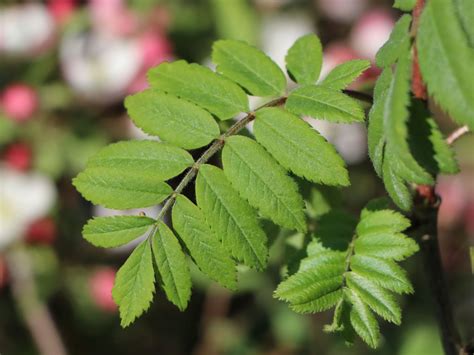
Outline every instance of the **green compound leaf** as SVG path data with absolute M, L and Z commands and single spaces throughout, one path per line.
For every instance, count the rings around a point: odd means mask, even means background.
M 410 226 L 410 221 L 401 214 L 391 210 L 385 209 L 372 211 L 365 210 L 362 220 L 358 224 L 356 230 L 359 236 L 366 236 L 374 234 L 387 233 L 396 233 L 401 232 Z
M 252 139 L 241 136 L 235 136 L 227 138 L 222 154 L 224 172 L 231 183 L 248 202 L 260 211 L 263 216 L 286 228 L 295 229 L 304 232 L 306 228 L 303 200 L 294 181 L 287 175 L 285 170 L 257 143 Z
M 394 27 L 388 40 L 382 47 L 378 52 L 376 56 L 376 62 L 377 66 L 384 68 L 389 66 L 395 63 L 408 45 L 410 41 L 410 27 L 412 18 L 409 14 L 405 14 L 398 20 Z
M 345 288 L 344 291 L 346 297 L 351 304 L 352 305 L 350 313 L 350 323 L 358 335 L 372 348 L 377 348 L 380 340 L 380 332 L 378 323 L 373 314 L 369 308 L 359 295 L 349 288 Z
M 417 45 L 420 68 L 429 93 L 454 120 L 462 124 L 466 124 L 474 130 L 474 91 L 472 87 L 474 80 L 474 51 L 469 45 L 467 35 L 463 31 L 459 19 L 456 15 L 454 1 L 432 0 L 427 3 L 421 17 L 417 37 Z
M 386 150 L 386 155 L 385 159 L 390 159 L 392 167 L 396 165 L 396 172 L 407 181 L 419 184 L 432 184 L 434 181 L 431 175 L 422 168 L 414 158 L 409 148 L 407 123 L 409 116 L 408 106 L 410 102 L 410 90 L 411 62 L 408 46 L 399 59 L 389 88 L 387 92 L 384 108 L 384 129 L 386 133 L 386 138 L 391 150 Z M 388 157 L 388 152 L 394 153 Z
M 114 301 L 118 304 L 120 313 L 122 327 L 126 327 L 144 312 L 148 309 L 155 289 L 154 284 L 154 273 L 151 248 L 149 243 L 146 239 L 138 246 L 135 249 L 124 264 L 119 270 L 116 276 L 115 283 L 112 293 Z
M 319 38 L 313 34 L 307 34 L 307 35 L 300 37 L 292 46 L 288 51 L 286 58 L 286 66 L 290 77 L 298 83 L 303 85 L 315 83 L 319 77 L 322 65 L 322 47 Z
M 247 94 L 236 84 L 204 67 L 197 64 L 190 64 L 182 60 L 170 63 L 163 63 L 148 72 L 148 79 L 152 88 L 156 88 L 194 103 L 202 107 L 223 120 L 231 118 L 241 112 L 245 112 L 249 111 Z
M 364 111 L 357 101 L 338 91 L 321 86 L 310 85 L 299 88 L 291 92 L 286 102 L 285 107 L 288 111 L 298 115 L 310 116 L 317 119 L 323 119 L 328 121 L 345 123 L 360 122 L 364 121 Z
M 156 233 L 152 238 L 152 245 L 155 261 L 160 275 L 161 285 L 165 292 L 168 299 L 181 310 L 186 309 L 191 293 L 191 278 L 190 273 L 185 256 L 177 239 L 168 226 L 159 220 Z
M 344 89 L 362 74 L 366 70 L 370 67 L 370 61 L 357 59 L 345 62 L 335 67 L 326 77 L 321 84 L 321 86 L 334 90 L 340 90 Z
M 458 16 L 459 16 L 462 27 L 468 38 L 469 44 L 474 49 L 474 2 L 470 0 L 453 0 L 456 7 L 456 11 Z
M 319 312 L 335 307 L 333 323 L 325 328 L 327 332 L 341 332 L 346 339 L 352 343 L 353 330 L 371 347 L 377 347 L 380 335 L 378 323 L 372 311 L 386 320 L 397 324 L 401 323 L 401 309 L 392 293 L 412 293 L 413 288 L 404 271 L 394 260 L 399 261 L 404 259 L 418 249 L 417 244 L 402 233 L 411 223 L 399 213 L 386 209 L 383 201 L 373 201 L 362 211 L 360 221 L 352 232 L 337 229 L 334 225 L 334 220 L 329 223 L 324 221 L 323 215 L 317 225 L 329 224 L 334 231 L 316 231 L 314 238 L 308 245 L 306 252 L 308 257 L 302 260 L 300 269 L 281 283 L 276 290 L 275 297 L 289 302 L 292 309 L 301 313 L 310 313 Z M 332 237 L 338 233 L 345 236 L 338 242 L 334 242 Z M 337 214 L 333 212 L 333 218 L 337 218 Z
M 354 273 L 359 275 L 364 278 L 371 281 L 379 286 L 387 289 L 396 293 L 413 293 L 413 287 L 408 279 L 404 270 L 393 261 L 377 257 L 360 255 L 354 255 L 351 260 L 351 268 Z
M 212 279 L 224 286 L 231 289 L 235 289 L 237 284 L 236 271 L 235 264 L 220 242 L 216 234 L 210 228 L 201 210 L 188 199 L 185 196 L 179 195 L 173 208 L 172 213 L 172 217 L 173 227 L 183 241 L 196 264 L 200 269 Z
M 259 225 L 256 212 L 239 196 L 225 176 L 223 171 L 216 167 L 209 165 L 204 165 L 200 167 L 196 182 L 196 196 L 198 205 L 204 213 L 205 217 L 211 228 L 219 237 L 227 251 L 233 255 L 237 260 L 242 261 L 245 265 L 259 269 L 263 269 L 266 264 L 268 253 L 266 236 L 262 229 Z
M 73 181 L 74 185 L 84 198 L 95 204 L 99 204 L 112 209 L 127 209 L 148 207 L 158 204 L 163 201 L 166 197 L 172 193 L 171 187 L 156 176 L 142 173 L 142 172 L 116 168 L 116 169 L 94 167 L 87 169 L 79 174 Z
M 342 298 L 342 288 L 344 267 L 343 263 L 334 264 L 328 263 L 326 264 L 319 264 L 311 269 L 296 273 L 280 284 L 275 292 L 275 296 L 279 299 L 289 302 L 293 310 L 300 313 L 311 313 L 320 312 L 332 308 Z
M 319 133 L 298 117 L 280 108 L 265 108 L 257 112 L 254 127 L 254 133 L 256 138 L 281 165 L 295 174 L 311 181 L 328 185 L 338 185 L 345 186 L 349 185 L 348 174 L 343 161 L 336 151 Z
M 280 95 L 285 91 L 286 85 L 286 79 L 283 73 L 277 65 L 267 56 L 263 52 L 252 46 L 244 42 L 235 40 L 221 40 L 214 43 L 213 47 L 212 58 L 213 62 L 217 65 L 217 72 L 221 73 L 246 89 L 251 94 L 257 96 L 276 96 Z
M 126 244 L 140 236 L 146 233 L 150 226 L 154 224 L 155 220 L 151 218 L 138 216 L 116 216 L 112 217 L 97 217 L 88 221 L 88 222 L 83 229 L 83 235 L 85 239 L 95 246 L 107 248 L 120 246 Z
M 417 0 L 395 0 L 393 7 L 397 8 L 403 11 L 411 11 L 415 7 L 416 3 Z
M 398 207 L 405 211 L 410 211 L 413 201 L 412 200 L 412 193 L 403 179 L 399 177 L 392 167 L 390 159 L 394 159 L 395 156 L 391 154 L 388 146 L 386 146 L 386 152 L 383 163 L 382 172 L 384 185 L 389 195 Z
M 120 209 L 140 208 L 155 205 L 163 201 L 172 191 L 170 187 L 162 181 L 174 177 L 194 163 L 191 155 L 182 149 L 154 141 L 129 141 L 117 143 L 107 146 L 89 160 L 86 170 L 79 174 L 74 180 L 74 185 L 85 198 L 96 204 L 101 204 L 109 208 Z
M 191 155 L 183 149 L 159 142 L 143 140 L 137 141 L 125 141 L 112 144 L 104 148 L 99 152 L 91 157 L 87 165 L 88 168 L 105 168 L 111 171 L 116 170 L 135 170 L 140 174 L 155 175 L 156 178 L 164 181 L 176 176 L 192 165 L 194 161 Z
M 134 123 L 146 133 L 152 135 L 159 136 L 161 140 L 186 149 L 195 149 L 206 145 L 219 136 L 220 132 L 219 127 L 213 118 L 208 112 L 193 104 L 186 101 L 158 91 L 158 90 L 149 89 L 142 92 L 127 97 L 125 101 L 125 106 Z
M 384 289 L 368 279 L 361 276 L 353 272 L 346 273 L 346 282 L 348 287 L 356 292 L 372 310 L 386 320 L 399 325 L 401 322 L 401 310 L 395 300 L 388 291 L 384 290 Z
M 390 68 L 383 70 L 376 83 L 374 90 L 374 102 L 369 112 L 368 135 L 368 152 L 374 166 L 375 170 L 380 177 L 382 177 L 382 169 L 385 143 L 384 122 L 384 110 L 387 92 L 388 92 L 392 78 L 392 72 Z

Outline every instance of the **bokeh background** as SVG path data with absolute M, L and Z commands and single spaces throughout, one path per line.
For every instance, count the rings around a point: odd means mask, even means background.
M 239 278 L 239 291 L 233 294 L 207 281 L 197 270 L 193 270 L 194 290 L 188 311 L 180 312 L 158 292 L 149 311 L 127 330 L 120 329 L 118 314 L 110 294 L 115 273 L 130 252 L 130 247 L 108 250 L 95 249 L 81 238 L 81 227 L 92 215 L 112 215 L 120 212 L 92 206 L 81 198 L 71 184 L 71 178 L 83 168 L 88 157 L 111 141 L 145 137 L 129 120 L 122 103 L 125 96 L 146 88 L 145 71 L 163 61 L 181 59 L 211 65 L 209 58 L 212 42 L 220 38 L 242 39 L 261 48 L 283 68 L 285 52 L 299 36 L 312 32 L 319 34 L 324 47 L 323 76 L 335 66 L 347 60 L 358 58 L 374 59 L 375 53 L 387 38 L 400 13 L 391 8 L 392 1 L 376 0 L 83 0 L 24 1 L 0 0 L 0 355 L 39 354 L 38 343 L 45 345 L 59 339 L 68 354 L 86 355 L 105 354 L 329 354 L 437 355 L 442 353 L 429 295 L 417 255 L 405 264 L 414 282 L 416 293 L 403 298 L 404 321 L 400 328 L 381 321 L 383 338 L 380 349 L 374 352 L 359 342 L 349 349 L 338 336 L 325 334 L 321 328 L 332 319 L 330 312 L 311 316 L 296 315 L 285 304 L 272 298 L 272 293 L 281 278 L 284 260 L 301 248 L 303 237 L 268 227 L 272 242 L 270 266 L 264 274 L 242 269 Z M 464 336 L 471 339 L 474 334 L 474 287 L 468 250 L 474 243 L 474 137 L 466 137 L 455 143 L 462 172 L 454 177 L 440 177 L 437 189 L 443 199 L 439 222 L 441 249 L 457 321 Z M 336 147 L 349 165 L 352 187 L 339 191 L 300 184 L 308 201 L 308 214 L 315 219 L 331 207 L 341 207 L 355 215 L 369 199 L 385 194 L 367 158 L 365 125 L 336 125 L 310 120 Z M 354 84 L 354 89 L 370 93 L 379 70 L 374 66 Z M 440 115 L 440 124 L 447 133 L 455 128 Z M 155 215 L 157 208 L 145 211 Z

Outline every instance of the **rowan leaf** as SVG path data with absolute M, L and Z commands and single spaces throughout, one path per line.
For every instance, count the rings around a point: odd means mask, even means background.
M 88 222 L 83 229 L 83 235 L 86 240 L 97 247 L 105 247 L 103 248 L 117 247 L 126 244 L 142 235 L 146 233 L 150 226 L 154 224 L 155 220 L 151 218 L 139 216 L 115 216 L 113 217 L 97 217 L 88 221 Z
M 78 191 L 87 199 L 96 204 L 100 204 L 112 209 L 124 209 L 148 207 L 162 202 L 172 191 L 170 187 L 164 181 L 179 174 L 187 167 L 191 166 L 194 161 L 191 155 L 180 148 L 153 141 L 129 141 L 112 144 L 106 147 L 90 158 L 85 170 L 76 177 L 73 182 Z
M 324 214 L 317 223 L 316 231 L 306 250 L 307 257 L 301 260 L 299 270 L 280 283 L 275 293 L 275 297 L 287 301 L 295 312 L 308 313 L 320 312 L 335 307 L 333 323 L 323 329 L 328 332 L 342 332 L 344 337 L 351 342 L 355 331 L 370 347 L 377 347 L 380 335 L 378 323 L 372 312 L 393 323 L 401 324 L 401 309 L 393 293 L 412 293 L 413 288 L 404 271 L 396 262 L 405 258 L 415 252 L 418 248 L 415 242 L 401 233 L 410 226 L 409 221 L 400 213 L 387 209 L 381 199 L 368 204 L 361 214 L 360 222 L 355 226 L 353 222 L 346 223 L 347 216 L 339 212 L 332 211 L 326 215 L 331 217 L 326 221 Z M 352 224 L 352 232 L 341 227 Z M 334 224 L 339 215 L 339 226 Z M 335 235 L 338 241 L 332 240 Z
M 258 209 L 263 216 L 284 227 L 301 231 L 306 231 L 306 224 L 303 209 L 303 200 L 294 181 L 287 175 L 285 170 L 260 145 L 250 138 L 239 136 L 235 136 L 227 138 L 222 154 L 222 160 L 225 174 L 236 190 L 254 207 Z
M 137 246 L 117 273 L 114 286 L 112 292 L 113 299 L 118 305 L 120 314 L 122 327 L 126 327 L 149 308 L 153 295 L 155 289 L 154 284 L 155 279 L 152 258 L 152 254 L 150 244 L 146 240 Z
M 155 234 L 152 238 L 152 245 L 155 261 L 160 275 L 161 285 L 165 292 L 168 299 L 181 310 L 186 309 L 191 293 L 191 280 L 189 268 L 187 264 L 186 258 L 176 237 L 166 224 L 159 220 Z
M 212 59 L 217 66 L 217 71 L 239 84 L 251 94 L 257 96 L 276 96 L 280 95 L 285 91 L 286 85 L 286 79 L 283 73 L 280 69 L 271 59 L 258 49 L 244 42 L 235 40 L 219 40 L 213 44 Z
M 88 168 L 103 168 L 112 171 L 126 170 L 130 171 L 134 170 L 138 174 L 155 175 L 156 178 L 164 181 L 176 176 L 192 165 L 194 161 L 191 155 L 183 149 L 155 141 L 141 140 L 136 140 L 132 141 L 123 141 L 109 145 L 90 158 L 87 165 Z
M 381 73 L 376 83 L 374 90 L 374 102 L 369 112 L 368 135 L 368 152 L 374 166 L 375 170 L 380 177 L 382 177 L 382 170 L 384 154 L 384 149 L 386 141 L 384 130 L 384 111 L 387 92 L 390 87 L 390 85 L 392 78 L 392 72 L 390 68 L 387 68 Z
M 254 133 L 256 138 L 281 165 L 295 174 L 311 181 L 328 185 L 340 185 L 345 186 L 349 185 L 348 174 L 343 161 L 334 148 L 319 133 L 298 117 L 280 108 L 266 108 L 257 111 L 254 127 Z
M 460 20 L 462 27 L 468 38 L 469 45 L 474 49 L 474 3 L 470 0 L 453 0 L 456 8 L 456 12 Z
M 399 59 L 400 55 L 404 53 L 405 48 L 410 45 L 410 27 L 412 18 L 409 14 L 404 14 L 397 22 L 394 27 L 387 42 L 380 48 L 376 55 L 376 63 L 378 67 L 384 68 L 392 65 Z
M 366 60 L 357 59 L 353 60 L 347 61 L 339 65 L 332 69 L 320 85 L 327 88 L 334 90 L 341 90 L 345 88 L 349 85 L 355 80 L 366 70 L 370 67 L 370 61 Z
M 220 134 L 219 126 L 208 112 L 198 106 L 169 94 L 166 94 L 154 89 L 149 89 L 142 92 L 127 97 L 125 101 L 125 106 L 134 123 L 146 133 L 160 137 L 161 140 L 186 149 L 194 149 L 207 145 Z
M 289 111 L 295 114 L 300 115 L 310 116 L 317 119 L 327 120 L 333 122 L 347 123 L 360 122 L 364 121 L 364 111 L 358 102 L 350 97 L 338 91 L 327 88 L 323 86 L 310 85 L 298 88 L 291 92 L 284 107 Z
M 197 64 L 190 64 L 183 60 L 179 60 L 171 63 L 163 63 L 148 72 L 148 80 L 152 88 L 155 88 L 189 101 L 195 103 L 223 120 L 228 119 L 241 112 L 245 112 L 249 111 L 247 94 L 236 84 L 204 67 Z
M 231 289 L 235 289 L 237 284 L 236 269 L 235 264 L 226 251 L 220 242 L 216 234 L 213 232 L 208 224 L 202 211 L 188 199 L 184 195 L 179 195 L 173 208 L 172 213 L 172 220 L 174 229 L 183 241 L 191 256 L 200 270 L 222 285 Z
M 474 81 L 474 50 L 469 45 L 467 35 L 463 30 L 459 19 L 456 14 L 454 1 L 433 0 L 427 3 L 421 16 L 416 40 L 420 69 L 429 92 L 444 110 L 458 123 L 465 124 L 474 130 L 474 91 L 471 86 Z
M 393 6 L 403 11 L 411 11 L 415 7 L 417 0 L 395 0 L 394 4 Z
M 386 320 L 399 325 L 401 322 L 401 310 L 394 299 L 389 292 L 368 279 L 361 276 L 353 272 L 346 273 L 346 280 L 347 286 L 360 296 L 367 305 L 376 313 Z
M 308 34 L 299 38 L 289 49 L 285 59 L 288 73 L 293 80 L 300 84 L 314 84 L 319 77 L 322 65 L 322 47 L 319 38 L 314 34 Z
M 197 203 L 203 212 L 212 230 L 216 233 L 226 249 L 230 253 L 238 260 L 249 266 L 259 269 L 263 269 L 266 264 L 268 253 L 266 237 L 258 222 L 256 212 L 241 198 L 225 176 L 224 172 L 218 168 L 210 165 L 205 164 L 200 167 L 196 182 L 196 195 Z
M 87 168 L 87 169 L 79 174 L 73 181 L 74 185 L 84 198 L 95 204 L 99 204 L 112 209 L 127 209 L 149 207 L 160 203 L 168 196 L 172 193 L 171 187 L 167 184 L 163 182 L 161 178 L 154 175 L 144 174 L 138 171 L 117 168 L 113 169 L 96 167 Z
M 378 346 L 380 338 L 380 332 L 378 323 L 373 314 L 365 302 L 362 301 L 361 297 L 352 290 L 347 288 L 344 289 L 346 296 L 352 305 L 350 313 L 350 321 L 352 326 L 358 335 L 371 347 L 375 349 Z
M 409 82 L 411 74 L 411 58 L 407 47 L 400 56 L 389 88 L 387 91 L 384 109 L 384 128 L 387 141 L 391 148 L 385 150 L 386 159 L 390 159 L 392 168 L 396 165 L 396 173 L 407 181 L 422 184 L 432 184 L 434 181 L 431 175 L 422 168 L 414 158 L 409 148 L 407 122 L 409 118 L 409 114 L 408 107 L 410 103 L 410 86 Z M 387 155 L 390 151 L 393 155 Z
M 384 288 L 397 293 L 413 293 L 413 287 L 408 279 L 404 270 L 394 262 L 392 260 L 388 260 L 378 257 L 362 255 L 353 255 L 350 266 L 352 271 L 356 274 Z

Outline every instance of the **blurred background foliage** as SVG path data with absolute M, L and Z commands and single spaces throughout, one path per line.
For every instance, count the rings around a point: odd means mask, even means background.
M 88 157 L 107 143 L 118 140 L 145 137 L 128 119 L 122 103 L 124 96 L 146 88 L 145 72 L 161 62 L 178 58 L 210 65 L 209 55 L 213 41 L 219 38 L 241 39 L 260 47 L 282 67 L 286 51 L 297 37 L 310 32 L 318 33 L 325 47 L 323 75 L 336 65 L 354 58 L 374 59 L 375 53 L 387 38 L 399 13 L 391 8 L 391 1 L 371 0 L 77 0 L 23 1 L 1 0 L 0 12 L 0 354 L 38 354 L 31 332 L 29 301 L 34 298 L 46 304 L 68 352 L 72 354 L 332 354 L 441 355 L 441 348 L 428 293 L 417 256 L 412 257 L 405 265 L 410 271 L 417 293 L 403 298 L 404 318 L 401 328 L 383 322 L 383 341 L 379 350 L 370 350 L 359 342 L 349 349 L 338 336 L 324 334 L 321 327 L 331 319 L 329 312 L 308 317 L 295 314 L 283 303 L 271 298 L 276 285 L 304 252 L 308 239 L 264 222 L 272 242 L 270 265 L 264 274 L 242 269 L 239 278 L 239 291 L 233 294 L 207 281 L 197 269 L 193 270 L 195 289 L 188 311 L 181 313 L 158 292 L 149 311 L 127 330 L 120 329 L 116 308 L 110 295 L 115 273 L 130 252 L 129 246 L 106 252 L 88 245 L 81 237 L 81 227 L 91 215 L 111 215 L 119 212 L 90 206 L 71 186 L 71 178 L 83 168 Z M 456 177 L 439 177 L 438 191 L 443 198 L 439 222 L 441 246 L 457 320 L 464 335 L 472 338 L 474 331 L 474 291 L 467 247 L 474 244 L 474 140 L 472 136 L 461 139 L 455 146 L 463 172 Z M 341 191 L 298 182 L 306 198 L 310 226 L 333 235 L 338 234 L 338 225 L 325 231 L 324 220 L 342 218 L 339 209 L 355 217 L 369 199 L 385 194 L 366 156 L 365 125 L 336 125 L 310 119 L 310 124 L 331 140 L 349 165 L 352 186 Z M 354 88 L 370 93 L 379 70 L 374 66 L 357 81 Z M 22 273 L 30 273 L 33 277 L 25 292 L 16 292 Z M 454 127 L 440 115 L 440 123 L 447 133 Z M 156 208 L 145 213 L 156 214 Z

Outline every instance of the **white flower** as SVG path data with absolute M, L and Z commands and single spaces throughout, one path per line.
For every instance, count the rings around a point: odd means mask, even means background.
M 136 40 L 105 35 L 100 33 L 90 32 L 65 36 L 60 46 L 60 56 L 63 72 L 66 80 L 76 92 L 90 100 L 99 102 L 110 101 L 122 98 L 126 93 L 128 87 L 139 73 L 142 64 L 142 60 L 139 46 Z
M 28 174 L 22 173 L 0 166 L 0 249 L 2 249 L 12 242 L 22 237 L 23 234 L 31 223 L 47 214 L 54 204 L 56 199 L 56 190 L 52 180 L 42 175 L 36 173 Z
M 42 49 L 53 37 L 55 30 L 55 25 L 54 20 L 44 5 L 36 4 L 26 4 L 19 6 L 7 7 L 0 10 L 0 52 L 17 55 L 30 54 Z

